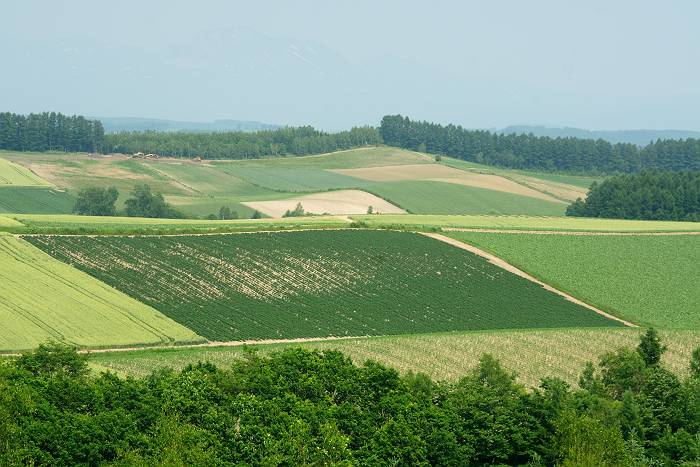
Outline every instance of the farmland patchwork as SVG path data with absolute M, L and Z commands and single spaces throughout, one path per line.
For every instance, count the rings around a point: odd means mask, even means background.
M 308 337 L 376 335 L 482 329 L 615 326 L 619 324 L 563 299 L 533 283 L 509 273 L 468 252 L 417 234 L 401 232 L 340 230 L 226 235 L 141 237 L 33 236 L 25 239 L 63 261 L 73 265 L 125 293 L 151 306 L 209 340 L 274 339 Z

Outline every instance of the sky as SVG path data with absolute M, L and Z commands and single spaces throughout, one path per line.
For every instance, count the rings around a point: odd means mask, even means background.
M 376 125 L 383 115 L 399 113 L 415 118 L 476 128 L 497 128 L 524 123 L 599 129 L 675 129 L 700 130 L 700 27 L 700 2 L 690 0 L 648 1 L 515 1 L 498 0 L 484 1 L 310 1 L 164 1 L 24 0 L 0 5 L 0 54 L 4 68 L 0 76 L 0 110 L 24 113 L 51 110 L 95 116 L 133 116 L 195 121 L 222 119 L 252 120 L 291 125 L 310 124 L 330 131 L 356 125 Z

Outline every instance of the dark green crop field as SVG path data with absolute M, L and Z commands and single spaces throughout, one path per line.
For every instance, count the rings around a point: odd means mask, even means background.
M 614 326 L 618 324 L 547 291 L 535 284 L 505 271 L 470 253 L 422 235 L 404 232 L 339 230 L 225 235 L 142 237 L 32 236 L 25 239 L 61 260 L 71 264 L 154 308 L 210 340 L 270 339 L 308 337 L 376 335 L 461 330 L 603 326 Z

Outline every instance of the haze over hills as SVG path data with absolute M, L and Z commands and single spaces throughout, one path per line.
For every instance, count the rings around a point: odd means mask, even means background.
M 540 125 L 514 125 L 495 131 L 505 134 L 532 134 L 536 136 L 557 137 L 571 137 L 587 139 L 602 139 L 614 144 L 617 143 L 630 143 L 642 146 L 656 140 L 675 139 L 700 138 L 700 132 L 687 130 L 676 130 L 672 129 L 664 130 L 650 130 L 642 129 L 620 130 L 592 130 L 570 127 L 551 127 Z
M 148 118 L 134 117 L 91 117 L 101 121 L 106 133 L 114 133 L 124 131 L 153 131 L 174 132 L 178 131 L 197 132 L 247 131 L 246 132 L 277 129 L 282 125 L 271 124 L 254 121 L 221 119 L 210 122 L 195 122 Z

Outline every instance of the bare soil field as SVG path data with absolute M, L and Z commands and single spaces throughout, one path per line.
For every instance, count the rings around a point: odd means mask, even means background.
M 370 205 L 375 213 L 405 213 L 404 210 L 372 194 L 359 190 L 340 190 L 301 196 L 280 200 L 245 202 L 241 203 L 274 218 L 282 217 L 287 210 L 292 210 L 296 207 L 297 203 L 301 203 L 306 213 L 317 214 L 366 214 Z
M 376 182 L 385 181 L 418 180 L 438 181 L 510 193 L 555 202 L 562 203 L 563 200 L 497 175 L 473 173 L 438 164 L 420 164 L 416 165 L 387 166 L 366 168 L 329 170 L 336 173 Z

